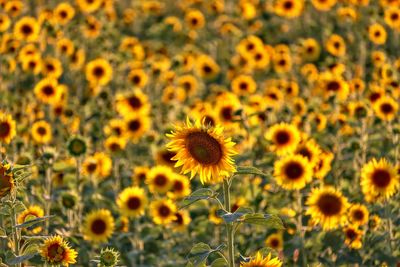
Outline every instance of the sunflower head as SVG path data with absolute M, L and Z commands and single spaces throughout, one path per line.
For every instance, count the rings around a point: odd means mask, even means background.
M 271 142 L 271 150 L 280 155 L 291 153 L 295 150 L 300 141 L 300 134 L 298 129 L 294 125 L 282 122 L 278 124 L 274 125 L 266 132 L 265 137 L 267 140 Z
M 0 166 L 0 198 L 1 198 L 9 194 L 15 187 L 14 177 L 13 173 L 10 169 L 9 165 L 1 163 Z
M 279 258 L 275 257 L 272 257 L 271 253 L 267 254 L 269 255 L 264 256 L 259 252 L 257 252 L 257 254 L 247 262 L 242 262 L 240 265 L 240 267 L 280 267 L 282 266 L 282 262 Z
M 117 199 L 117 204 L 122 214 L 129 217 L 135 217 L 143 214 L 147 203 L 147 198 L 143 189 L 138 187 L 130 187 L 125 189 L 119 194 L 119 195 Z
M 355 204 L 351 206 L 348 213 L 349 221 L 355 225 L 364 225 L 368 223 L 369 217 L 369 212 L 366 206 L 361 204 Z
M 100 255 L 100 266 L 103 267 L 113 267 L 117 265 L 119 261 L 120 255 L 120 253 L 112 248 L 105 248 L 101 250 Z
M 296 190 L 304 188 L 306 184 L 310 182 L 313 174 L 312 167 L 304 156 L 298 155 L 290 155 L 276 161 L 274 165 L 274 176 L 278 184 L 282 187 L 289 190 Z
M 166 225 L 173 222 L 173 221 L 177 219 L 175 213 L 176 215 L 177 208 L 175 204 L 169 199 L 162 199 L 154 201 L 150 205 L 150 210 L 154 223 L 162 225 Z
M 177 161 L 175 167 L 182 167 L 182 173 L 191 173 L 191 179 L 198 173 L 202 183 L 208 182 L 217 181 L 222 177 L 228 177 L 236 170 L 232 156 L 238 153 L 233 148 L 235 144 L 230 138 L 224 138 L 222 134 L 223 130 L 222 126 L 217 126 L 213 127 L 205 125 L 198 120 L 193 125 L 188 119 L 186 125 L 182 126 L 177 126 L 175 131 L 166 135 L 173 140 L 167 144 L 167 148 L 177 154 L 171 159 Z
M 57 265 L 70 266 L 68 265 L 76 263 L 77 252 L 69 246 L 67 242 L 63 240 L 62 236 L 54 236 L 46 239 L 44 243 L 40 249 L 40 253 L 44 260 L 48 263 L 52 265 Z
M 115 224 L 114 219 L 110 211 L 106 209 L 101 209 L 93 211 L 86 215 L 84 222 L 83 230 L 84 238 L 87 240 L 98 243 L 101 242 L 106 242 L 110 238 L 114 231 Z

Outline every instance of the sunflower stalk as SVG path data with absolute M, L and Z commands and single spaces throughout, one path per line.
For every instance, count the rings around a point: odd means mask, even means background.
M 20 242 L 20 235 L 21 237 L 20 229 L 16 227 L 17 223 L 17 219 L 16 202 L 16 198 L 15 191 L 11 197 L 12 202 L 10 208 L 11 215 L 12 231 L 12 236 L 13 252 L 15 256 L 16 257 L 20 256 L 20 246 L 19 248 Z M 21 263 L 17 263 L 15 266 L 20 267 L 23 265 Z
M 235 265 L 234 252 L 234 227 L 233 223 L 226 223 L 227 239 L 228 245 L 227 243 L 228 255 L 228 266 L 230 267 L 234 267 Z M 226 212 L 230 212 L 231 210 L 230 197 L 230 184 L 228 180 L 229 179 L 224 179 L 223 184 L 224 203 Z

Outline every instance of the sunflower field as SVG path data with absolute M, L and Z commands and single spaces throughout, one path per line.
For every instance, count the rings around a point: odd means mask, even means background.
M 0 0 L 0 267 L 14 266 L 175 267 L 254 267 L 309 266 L 400 267 L 400 0 Z

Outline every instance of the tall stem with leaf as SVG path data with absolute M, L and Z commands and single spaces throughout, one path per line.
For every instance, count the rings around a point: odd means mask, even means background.
M 226 223 L 227 236 L 228 248 L 228 263 L 229 267 L 234 267 L 235 265 L 234 252 L 234 230 L 233 223 Z M 225 210 L 228 212 L 231 212 L 230 193 L 230 180 L 224 179 L 223 185 L 224 203 Z

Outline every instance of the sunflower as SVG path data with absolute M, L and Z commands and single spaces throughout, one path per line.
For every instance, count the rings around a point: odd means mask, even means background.
M 63 73 L 63 69 L 61 61 L 59 59 L 52 57 L 48 57 L 44 59 L 43 58 L 42 69 L 42 73 L 45 77 L 50 78 L 58 79 L 62 74 Z
M 225 126 L 232 126 L 233 122 L 235 118 L 235 113 L 241 106 L 240 100 L 238 98 L 235 94 L 227 93 L 223 93 L 217 97 L 216 101 L 215 112 L 217 113 L 219 121 Z
M 76 0 L 76 2 L 81 11 L 85 13 L 90 13 L 94 12 L 100 8 L 103 2 L 103 0 Z
M 72 56 L 75 50 L 75 47 L 71 39 L 65 38 L 61 38 L 61 39 L 57 41 L 56 46 L 57 50 L 61 55 L 68 56 Z
M 296 148 L 300 141 L 300 133 L 298 129 L 294 125 L 282 122 L 281 123 L 273 125 L 264 135 L 265 138 L 272 143 L 270 149 L 279 155 L 283 155 L 288 154 L 294 152 Z
M 161 199 L 159 200 L 153 201 L 150 205 L 150 210 L 154 223 L 159 224 L 165 225 L 174 222 L 176 219 L 177 206 L 169 199 Z
M 98 176 L 100 171 L 100 167 L 97 160 L 94 156 L 89 156 L 88 158 L 87 156 L 83 162 L 81 170 L 83 175 L 88 176 Z
M 63 240 L 62 236 L 53 236 L 45 239 L 43 244 L 40 249 L 40 253 L 42 257 L 48 264 L 55 265 L 70 266 L 68 265 L 76 263 L 76 258 L 78 254 L 75 250 L 71 248 L 67 242 Z
M 101 242 L 106 242 L 110 238 L 114 231 L 115 224 L 114 219 L 110 211 L 106 209 L 100 209 L 91 212 L 87 214 L 84 221 L 83 230 L 84 239 L 98 243 Z
M 346 52 L 346 45 L 344 40 L 340 35 L 334 34 L 330 36 L 326 42 L 326 49 L 331 55 L 339 57 L 344 56 Z
M 150 106 L 147 95 L 146 95 L 139 90 L 135 90 L 126 95 L 118 94 L 117 93 L 116 100 L 116 108 L 117 112 L 123 116 L 126 116 L 132 113 L 135 113 L 146 114 L 150 111 Z
M 345 243 L 349 248 L 356 249 L 360 249 L 362 246 L 362 239 L 363 233 L 357 226 L 351 225 L 347 225 L 349 226 L 344 227 L 343 231 L 345 238 Z
M 195 76 L 191 75 L 187 74 L 189 75 L 184 75 L 177 78 L 177 85 L 185 90 L 187 96 L 193 96 L 197 92 L 198 88 L 199 87 L 198 82 Z
M 107 135 L 113 135 L 117 137 L 123 138 L 125 136 L 126 132 L 126 126 L 123 119 L 111 119 L 104 128 L 104 133 Z
M 219 65 L 215 62 L 213 58 L 207 55 L 202 55 L 198 57 L 197 56 L 195 69 L 197 74 L 201 77 L 207 80 L 211 80 L 215 78 L 219 73 L 220 69 Z
M 189 224 L 191 220 L 191 218 L 189 212 L 186 210 L 178 210 L 175 214 L 175 219 L 173 222 L 173 229 L 176 231 L 180 232 L 185 230 Z
M 239 75 L 233 79 L 232 84 L 231 82 L 232 91 L 236 94 L 240 96 L 253 94 L 256 90 L 257 86 L 257 84 L 251 76 L 247 75 Z
M 312 166 L 308 162 L 306 158 L 300 155 L 290 155 L 276 161 L 274 165 L 274 177 L 278 185 L 279 185 L 285 189 L 290 190 L 302 189 L 311 181 L 312 177 Z
M 216 181 L 223 177 L 228 177 L 236 170 L 232 156 L 238 153 L 233 148 L 235 144 L 230 138 L 224 138 L 222 134 L 224 128 L 218 125 L 214 127 L 206 126 L 199 121 L 197 121 L 193 124 L 187 119 L 186 125 L 180 126 L 175 126 L 176 130 L 166 135 L 173 140 L 167 144 L 167 148 L 172 151 L 178 153 L 171 160 L 178 160 L 174 167 L 182 167 L 182 173 L 191 173 L 191 179 L 197 174 L 199 174 L 201 183 Z
M 385 29 L 381 24 L 375 23 L 368 27 L 368 32 L 370 41 L 377 45 L 381 45 L 385 43 L 387 38 L 387 33 Z
M 345 215 L 349 204 L 347 198 L 343 196 L 341 192 L 330 186 L 326 186 L 322 188 L 316 188 L 312 190 L 311 195 L 307 198 L 306 204 L 309 208 L 306 212 L 307 215 L 311 215 L 311 224 L 320 224 L 324 230 L 330 230 L 335 229 L 346 221 Z
M 98 86 L 104 86 L 108 84 L 111 80 L 113 75 L 113 70 L 110 64 L 107 60 L 102 58 L 98 58 L 87 63 L 85 71 L 86 78 L 89 82 L 90 84 Z
M 362 191 L 366 197 L 367 201 L 387 199 L 391 197 L 396 191 L 399 188 L 400 182 L 399 176 L 395 167 L 385 159 L 380 159 L 378 162 L 376 159 L 372 159 L 362 167 L 361 172 L 361 185 Z
M 67 2 L 63 2 L 59 4 L 58 4 L 54 10 L 53 13 L 57 23 L 64 25 L 66 24 L 74 17 L 75 13 L 75 9 Z
M 51 127 L 49 123 L 43 120 L 39 121 L 38 121 L 33 124 L 31 130 L 31 134 L 34 141 L 39 144 L 45 144 L 49 143 L 52 139 L 52 132 Z
M 285 17 L 291 19 L 299 17 L 303 11 L 304 7 L 304 0 L 276 0 L 274 4 L 274 12 L 279 16 Z
M 124 150 L 126 148 L 127 142 L 125 138 L 123 138 L 116 136 L 111 136 L 107 137 L 104 143 L 105 148 L 111 153 L 117 153 Z
M 278 55 L 274 55 L 273 60 L 274 64 L 274 68 L 275 72 L 281 74 L 290 72 L 290 71 L 292 67 L 292 59 L 290 55 L 291 54 L 276 54 Z
M 34 90 L 35 95 L 38 99 L 47 104 L 53 104 L 59 101 L 60 95 L 60 91 L 58 87 L 58 83 L 56 79 L 52 78 L 45 78 L 40 81 L 35 85 Z
M 307 159 L 312 168 L 314 168 L 318 163 L 320 158 L 321 150 L 317 143 L 312 139 L 309 139 L 309 140 L 301 142 L 293 153 L 301 155 Z
M 147 179 L 149 171 L 150 171 L 149 167 L 145 166 L 136 166 L 133 171 L 132 178 L 134 184 L 139 185 L 143 184 Z
M 11 24 L 11 19 L 5 14 L 0 14 L 0 32 L 4 32 L 7 31 Z
M 102 178 L 108 177 L 111 173 L 112 169 L 112 160 L 108 154 L 104 152 L 95 152 L 93 156 L 96 161 L 97 161 L 97 165 L 99 166 L 99 176 Z
M 337 0 L 311 0 L 312 5 L 319 11 L 328 11 L 336 4 Z
M 219 209 L 220 211 L 220 207 L 216 206 L 214 206 L 209 209 L 209 215 L 208 217 L 209 221 L 217 225 L 221 224 L 225 221 L 217 214 L 218 212 Z
M 280 259 L 276 257 L 274 259 L 271 254 L 271 253 L 264 257 L 260 252 L 257 252 L 257 254 L 247 262 L 242 262 L 240 265 L 240 267 L 281 267 L 282 265 L 282 263 Z
M 204 16 L 201 11 L 193 9 L 192 10 L 188 10 L 185 15 L 185 21 L 189 28 L 192 29 L 199 29 L 203 28 L 205 24 L 205 20 Z
M 18 224 L 22 224 L 31 220 L 45 216 L 44 215 L 44 211 L 41 207 L 36 205 L 32 205 L 18 215 L 17 222 L 18 220 Z M 41 226 L 36 226 L 36 227 L 32 229 L 32 233 L 35 234 L 37 234 L 41 232 L 42 228 Z
M 329 172 L 331 169 L 331 163 L 334 158 L 334 154 L 330 152 L 328 152 L 323 151 L 320 155 L 316 164 L 314 168 L 314 173 L 315 177 L 319 179 L 323 179 Z
M 117 204 L 120 210 L 122 215 L 130 217 L 136 217 L 144 214 L 144 210 L 147 204 L 147 198 L 143 189 L 138 187 L 128 187 L 123 190 L 118 196 L 117 200 Z
M 162 165 L 166 165 L 172 167 L 175 165 L 176 161 L 172 160 L 172 159 L 176 154 L 177 153 L 167 150 L 169 149 L 163 148 L 161 149 L 159 149 L 155 154 L 155 160 L 157 164 Z
M 397 7 L 390 7 L 384 10 L 384 19 L 387 25 L 392 28 L 397 29 L 400 27 L 400 9 Z
M 325 98 L 330 98 L 328 97 L 334 96 L 337 98 L 341 101 L 342 101 L 346 100 L 349 94 L 350 90 L 347 82 L 341 77 L 332 73 L 327 73 L 322 75 L 321 75 L 317 90 L 318 90 L 318 88 Z
M 39 24 L 35 18 L 31 17 L 22 17 L 22 18 L 18 20 L 15 24 L 14 29 L 14 36 L 17 40 L 21 40 L 25 41 L 32 42 L 36 41 L 39 37 L 40 28 Z
M 131 113 L 130 115 L 124 118 L 125 127 L 126 131 L 126 135 L 134 142 L 138 142 L 139 139 L 149 130 L 150 126 L 150 118 L 149 116 L 145 116 L 135 113 Z
M 348 215 L 349 221 L 354 225 L 364 225 L 368 223 L 369 219 L 369 212 L 366 206 L 361 204 L 354 204 L 349 208 Z
M 172 184 L 172 180 L 175 175 L 170 167 L 160 165 L 162 166 L 158 166 L 151 168 L 146 178 L 146 182 L 149 186 L 149 188 L 150 192 L 155 193 L 165 193 L 171 189 Z
M 399 105 L 397 101 L 390 97 L 386 96 L 381 96 L 373 105 L 373 109 L 375 112 L 377 117 L 383 120 L 387 121 L 391 121 L 395 118 L 399 108 Z
M 182 198 L 188 196 L 191 192 L 189 179 L 185 176 L 177 174 L 174 174 L 171 185 L 170 193 L 169 191 L 167 195 L 173 199 Z
M 14 177 L 13 173 L 10 169 L 10 165 L 0 163 L 0 199 L 5 196 L 9 194 L 15 187 Z
M 0 141 L 6 143 L 6 144 L 10 143 L 13 138 L 15 137 L 16 133 L 16 122 L 15 122 L 10 114 L 7 114 L 0 112 Z
M 24 58 L 22 62 L 22 69 L 27 72 L 34 73 L 32 74 L 37 75 L 41 72 L 42 68 L 42 62 L 40 56 L 41 55 L 36 55 L 32 56 L 29 56 Z
M 315 61 L 320 57 L 321 49 L 320 45 L 317 40 L 316 40 L 312 38 L 308 38 L 303 41 L 301 45 L 301 55 L 305 61 Z
M 283 249 L 283 238 L 282 233 L 274 233 L 270 235 L 269 235 L 265 242 L 266 246 L 275 250 L 280 251 Z

